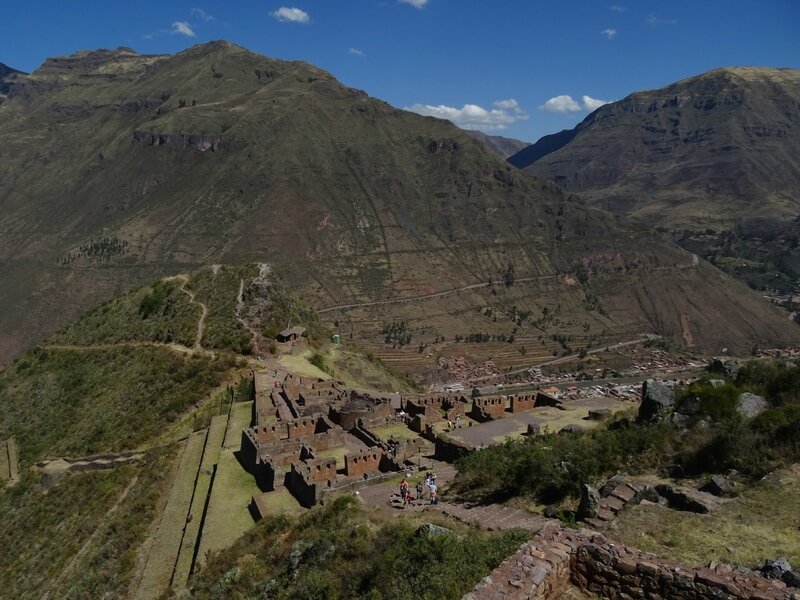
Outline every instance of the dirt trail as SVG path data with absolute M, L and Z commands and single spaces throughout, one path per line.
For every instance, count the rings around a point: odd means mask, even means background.
M 502 286 L 506 283 L 502 280 L 478 283 L 434 293 L 408 297 L 395 298 L 357 303 L 342 304 L 317 310 L 317 314 L 322 314 L 339 310 L 346 310 L 356 308 L 400 303 L 413 302 L 437 298 L 461 292 L 488 287 L 496 285 Z M 682 265 L 668 266 L 655 268 L 655 270 L 676 270 L 696 268 L 699 264 L 699 258 L 696 254 L 692 254 L 690 263 Z M 514 284 L 547 280 L 556 278 L 556 275 L 545 275 L 543 276 L 520 278 L 515 280 Z
M 408 297 L 394 298 L 384 300 L 345 304 L 338 305 L 317 310 L 317 314 L 321 314 L 338 310 L 344 310 L 354 308 L 418 301 L 442 297 L 460 292 L 465 291 L 498 285 L 505 285 L 505 281 L 500 280 L 488 282 L 478 283 L 439 292 L 428 294 Z M 555 275 L 545 275 L 536 277 L 522 278 L 515 280 L 515 284 L 552 279 L 556 277 Z
M 95 530 L 57 577 L 48 591 L 42 596 L 42 600 L 49 600 L 51 593 L 59 594 L 64 591 L 60 589 L 61 583 L 84 557 L 88 552 L 92 544 L 102 531 L 110 518 L 118 509 L 138 480 L 138 475 L 135 475 L 115 502 L 105 514 L 103 518 L 99 520 L 99 524 Z
M 689 319 L 687 313 L 681 313 L 681 319 L 682 337 L 687 348 L 694 347 L 693 337 L 689 325 Z
M 190 303 L 198 305 L 201 309 L 201 315 L 197 324 L 197 332 L 194 347 L 196 351 L 202 350 L 202 339 L 205 328 L 205 322 L 208 312 L 208 308 L 204 303 L 200 302 L 195 299 L 195 293 L 190 290 L 186 287 L 189 282 L 189 277 L 186 275 L 179 275 L 174 277 L 174 279 L 180 279 L 182 283 L 180 290 L 186 294 L 189 298 Z
M 200 348 L 192 348 L 176 343 L 166 343 L 147 341 L 132 341 L 128 342 L 103 343 L 86 345 L 66 344 L 49 344 L 44 346 L 45 349 L 60 350 L 88 351 L 99 350 L 105 350 L 123 347 L 156 347 L 167 348 L 176 352 L 187 354 L 194 354 L 199 353 L 211 356 L 216 355 L 213 351 Z

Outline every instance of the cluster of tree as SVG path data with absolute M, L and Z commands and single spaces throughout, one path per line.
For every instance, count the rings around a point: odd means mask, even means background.
M 412 338 L 411 330 L 410 332 L 407 322 L 403 321 L 398 322 L 384 323 L 381 333 L 384 337 L 385 344 L 391 344 L 393 348 L 402 347 L 410 343 Z
M 60 264 L 65 266 L 73 263 L 81 258 L 93 258 L 100 262 L 108 262 L 114 257 L 123 255 L 127 252 L 128 242 L 115 237 L 105 237 L 96 241 L 92 240 L 86 244 L 81 245 L 75 253 L 71 252 L 61 259 Z

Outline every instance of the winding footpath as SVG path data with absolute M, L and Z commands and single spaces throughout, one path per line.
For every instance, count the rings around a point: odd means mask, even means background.
M 179 279 L 183 282 L 179 290 L 188 295 L 190 303 L 200 306 L 201 311 L 201 315 L 198 320 L 196 337 L 194 347 L 196 351 L 202 351 L 202 340 L 205 328 L 205 320 L 208 314 L 208 309 L 205 304 L 196 300 L 195 293 L 190 290 L 186 287 L 189 282 L 189 277 L 184 274 L 175 277 L 175 279 Z

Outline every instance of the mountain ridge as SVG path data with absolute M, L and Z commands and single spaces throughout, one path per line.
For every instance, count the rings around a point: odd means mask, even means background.
M 794 242 L 800 229 L 796 219 L 800 206 L 800 128 L 800 71 L 791 68 L 727 67 L 690 77 L 656 90 L 636 92 L 619 101 L 601 107 L 573 129 L 542 139 L 508 159 L 510 163 L 535 175 L 547 178 L 579 195 L 591 205 L 626 215 L 646 226 L 659 227 L 686 248 L 700 254 L 755 287 L 795 289 L 800 270 L 800 258 Z
M 425 309 L 406 304 L 370 312 L 368 308 L 330 313 L 330 323 L 365 341 L 383 359 L 402 352 L 410 370 L 422 369 L 425 356 L 410 348 L 387 348 L 380 321 L 408 322 L 414 329 L 414 345 L 449 339 L 443 352 L 489 354 L 511 365 L 522 356 L 556 352 L 563 335 L 582 345 L 654 331 L 680 341 L 686 320 L 699 329 L 693 338 L 698 346 L 749 348 L 754 340 L 782 343 L 790 339 L 781 314 L 705 266 L 682 270 L 692 257 L 677 247 L 632 229 L 621 219 L 587 207 L 548 182 L 517 173 L 472 136 L 445 121 L 409 113 L 338 83 L 332 75 L 307 63 L 272 60 L 225 42 L 212 42 L 172 55 L 136 55 L 127 50 L 84 52 L 46 61 L 39 70 L 14 82 L 0 112 L 0 228 L 7 232 L 0 243 L 0 272 L 5 281 L 0 300 L 14 308 L 0 317 L 4 358 L 8 358 L 95 303 L 153 279 L 217 262 L 271 262 L 317 307 L 423 294 L 506 278 L 510 285 L 469 291 L 439 307 L 439 317 L 426 324 Z M 557 321 L 520 341 L 519 318 L 488 318 L 474 309 L 496 306 L 511 315 L 514 302 L 535 318 Z M 505 341 L 463 348 L 450 340 L 486 329 Z M 730 300 L 715 320 L 702 307 L 719 295 L 707 285 L 716 280 Z M 655 295 L 654 281 L 674 291 L 675 296 Z M 687 288 L 702 299 L 694 308 L 685 295 Z M 730 326 L 748 314 L 744 328 Z M 515 287 L 513 279 L 531 281 Z

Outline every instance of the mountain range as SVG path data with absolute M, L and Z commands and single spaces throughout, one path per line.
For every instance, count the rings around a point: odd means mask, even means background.
M 792 69 L 742 67 L 717 69 L 655 90 L 638 92 L 597 109 L 573 129 L 545 137 L 509 158 L 510 163 L 532 174 L 552 180 L 566 190 L 580 195 L 590 205 L 632 217 L 637 223 L 669 232 L 682 246 L 705 257 L 756 287 L 795 288 L 800 272 L 798 245 L 800 202 L 800 71 Z
M 541 172 L 560 186 L 516 170 L 481 142 L 448 122 L 403 111 L 337 82 L 330 74 L 307 63 L 273 60 L 225 42 L 212 42 L 172 55 L 140 55 L 129 49 L 87 51 L 48 60 L 30 75 L 15 73 L 2 77 L 7 89 L 0 104 L 0 295 L 0 360 L 5 361 L 69 322 L 91 306 L 154 279 L 219 262 L 270 262 L 328 319 L 330 326 L 407 373 L 434 369 L 440 356 L 465 356 L 507 367 L 573 350 L 657 334 L 674 343 L 709 351 L 748 351 L 753 344 L 785 344 L 797 339 L 796 325 L 752 291 L 659 234 L 603 209 L 633 213 L 636 200 L 605 201 L 590 195 L 598 209 L 560 188 L 586 193 L 572 176 Z M 620 112 L 613 104 L 590 115 L 591 122 Z M 542 171 L 552 152 L 526 169 Z

